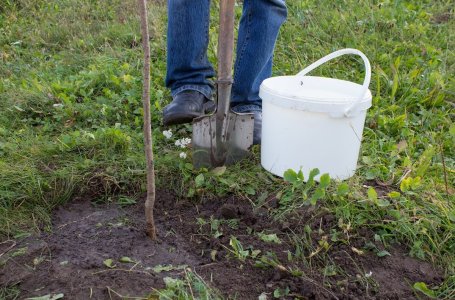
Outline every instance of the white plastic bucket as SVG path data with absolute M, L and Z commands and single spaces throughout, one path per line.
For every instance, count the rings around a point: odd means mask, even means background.
M 368 88 L 371 77 L 371 66 L 366 56 L 357 49 L 342 49 L 326 56 L 312 64 L 294 76 L 282 76 L 266 79 L 261 85 L 259 94 L 263 101 L 262 139 L 261 152 L 261 163 L 264 168 L 274 174 L 282 177 L 286 170 L 292 169 L 297 171 L 301 169 L 306 179 L 311 169 L 318 168 L 321 174 L 328 173 L 333 178 L 341 180 L 349 178 L 355 173 L 367 109 L 371 107 L 372 95 Z M 306 76 L 307 73 L 330 60 L 345 54 L 353 54 L 358 55 L 363 59 L 365 66 L 365 78 L 362 85 L 347 81 L 322 77 Z

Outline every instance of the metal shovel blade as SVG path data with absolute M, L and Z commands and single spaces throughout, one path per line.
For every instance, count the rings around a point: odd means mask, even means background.
M 193 166 L 198 169 L 204 167 L 209 168 L 233 164 L 249 155 L 249 149 L 253 143 L 254 114 L 240 114 L 229 112 L 225 121 L 221 123 L 216 114 L 200 117 L 193 120 L 193 137 L 192 141 L 193 153 Z M 219 128 L 223 133 L 217 137 L 217 126 L 223 126 L 224 123 L 227 128 Z
M 249 153 L 248 149 L 252 146 L 253 141 L 254 118 L 253 114 L 238 114 L 230 111 L 230 106 L 232 79 L 232 68 L 234 41 L 234 12 L 235 0 L 220 0 L 220 24 L 218 48 L 218 61 L 217 100 L 217 108 L 215 113 L 211 115 L 201 117 L 193 120 L 193 137 L 192 141 L 193 153 L 193 164 L 196 168 L 200 168 L 204 167 L 209 168 L 232 164 L 242 159 Z

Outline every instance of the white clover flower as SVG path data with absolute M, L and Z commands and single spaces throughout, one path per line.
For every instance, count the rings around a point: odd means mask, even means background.
M 370 272 L 365 274 L 365 277 L 368 278 L 372 276 L 372 271 L 370 271 Z
M 179 154 L 180 158 L 185 159 L 187 158 L 187 154 L 184 152 L 182 152 Z
M 185 148 L 187 145 L 191 143 L 191 139 L 189 138 L 184 138 L 177 140 L 175 143 L 175 145 L 181 148 Z
M 172 136 L 173 135 L 171 130 L 166 130 L 162 132 L 166 139 L 170 139 Z
M 183 141 L 182 141 L 185 146 L 191 143 L 191 138 L 183 138 Z

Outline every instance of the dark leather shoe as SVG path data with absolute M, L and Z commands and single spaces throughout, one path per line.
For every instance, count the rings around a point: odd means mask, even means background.
M 199 117 L 207 113 L 215 111 L 215 106 L 214 102 L 207 98 L 202 94 L 197 91 L 191 90 L 186 90 L 174 96 L 173 101 L 164 108 L 163 113 L 163 124 L 166 126 L 178 124 L 190 123 L 194 118 Z

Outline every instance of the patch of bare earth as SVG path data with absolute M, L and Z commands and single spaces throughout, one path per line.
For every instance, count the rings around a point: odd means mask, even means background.
M 158 265 L 187 266 L 204 278 L 206 282 L 224 295 L 238 299 L 256 299 L 264 292 L 271 294 L 276 288 L 289 289 L 289 298 L 314 299 L 416 299 L 411 287 L 414 282 L 422 281 L 432 285 L 442 281 L 442 274 L 429 264 L 409 257 L 404 249 L 398 246 L 389 250 L 392 256 L 380 257 L 368 251 L 359 256 L 352 252 L 352 247 L 361 248 L 371 235 L 368 231 L 359 234 L 350 245 L 336 244 L 328 250 L 327 255 L 346 273 L 323 276 L 320 269 L 324 267 L 316 262 L 310 267 L 296 261 L 291 264 L 303 271 L 303 275 L 295 276 L 278 268 L 258 268 L 252 258 L 243 262 L 233 257 L 229 243 L 231 236 L 237 237 L 244 247 L 261 250 L 261 255 L 272 251 L 283 265 L 287 265 L 287 250 L 294 252 L 294 247 L 286 238 L 290 233 L 303 234 L 304 226 L 308 225 L 319 232 L 326 233 L 336 226 L 336 219 L 328 214 L 317 214 L 309 210 L 298 217 L 290 218 L 284 225 L 273 222 L 268 216 L 266 208 L 253 211 L 249 203 L 238 198 L 212 199 L 198 204 L 185 200 L 177 200 L 172 193 L 161 191 L 157 194 L 156 214 L 159 236 L 159 241 L 152 241 L 145 235 L 142 203 L 124 208 L 111 204 L 96 205 L 86 199 L 76 199 L 54 211 L 52 232 L 0 244 L 0 287 L 16 286 L 21 291 L 20 299 L 54 293 L 63 293 L 66 299 L 120 299 L 119 295 L 131 297 L 142 297 L 157 289 L 164 287 L 163 276 L 177 277 L 182 275 L 182 268 L 157 273 L 152 269 Z M 197 217 L 209 220 L 211 216 L 217 219 L 237 219 L 237 226 L 228 226 L 225 221 L 218 229 L 223 235 L 216 237 L 210 231 L 210 226 L 203 226 L 197 223 Z M 261 241 L 254 232 L 265 231 L 278 235 L 284 243 L 276 244 Z M 133 262 L 119 262 L 122 257 L 129 257 Z M 107 267 L 104 262 L 112 258 L 112 268 Z M 364 275 L 371 272 L 371 280 L 366 283 Z

